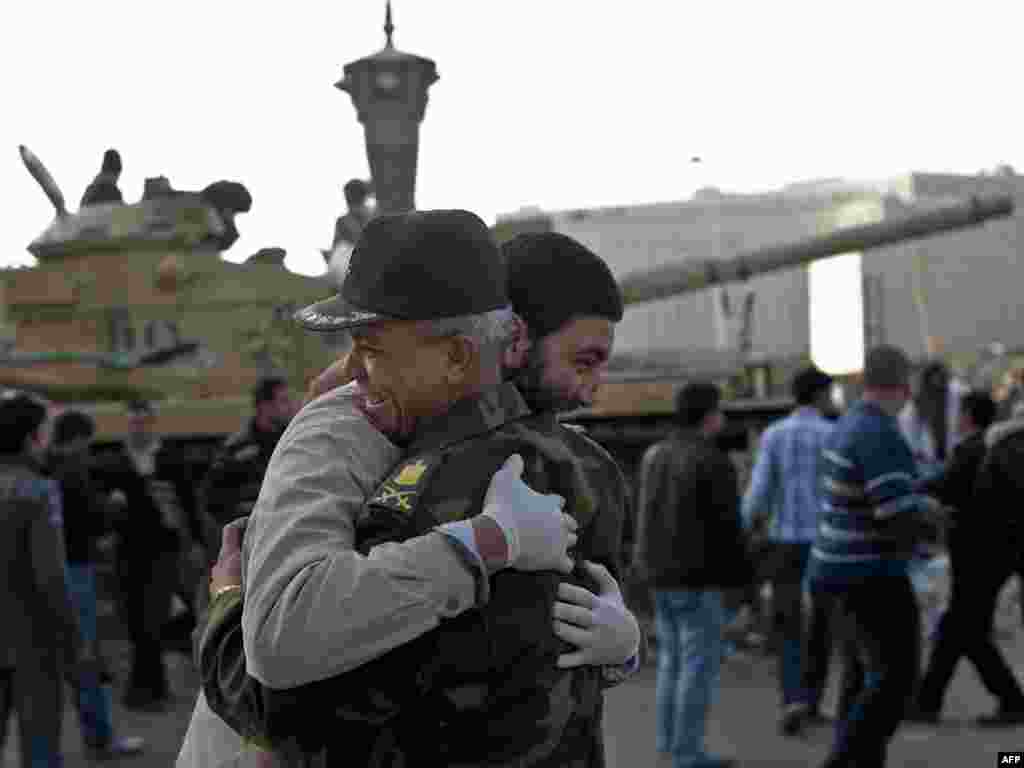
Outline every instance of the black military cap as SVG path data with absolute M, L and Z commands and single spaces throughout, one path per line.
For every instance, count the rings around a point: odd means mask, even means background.
M 323 332 L 335 331 L 388 319 L 428 320 L 482 313 L 507 306 L 505 271 L 499 250 L 484 222 L 475 214 L 462 210 L 432 210 L 377 217 L 367 224 L 352 254 L 340 294 L 302 309 L 294 317 L 306 329 Z

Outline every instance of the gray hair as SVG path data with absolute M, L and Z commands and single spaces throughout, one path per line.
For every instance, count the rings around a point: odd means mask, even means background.
M 424 327 L 428 336 L 437 338 L 457 336 L 464 336 L 476 342 L 484 354 L 491 351 L 501 354 L 512 340 L 518 318 L 509 306 L 483 313 L 446 318 L 424 322 Z

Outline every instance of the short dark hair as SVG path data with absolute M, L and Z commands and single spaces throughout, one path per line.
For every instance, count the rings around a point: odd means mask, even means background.
M 991 394 L 983 390 L 972 390 L 961 397 L 961 408 L 970 418 L 975 427 L 983 430 L 988 428 L 996 419 L 998 407 Z
M 104 153 L 101 165 L 101 172 L 119 174 L 122 170 L 122 162 L 119 152 L 115 149 L 107 149 Z
M 829 390 L 834 382 L 833 378 L 813 365 L 800 371 L 793 380 L 792 387 L 792 393 L 794 398 L 799 405 L 812 405 L 821 393 Z
M 910 378 L 910 363 L 908 358 L 902 350 L 894 346 L 882 345 L 871 349 L 866 355 L 863 378 L 864 386 L 870 388 L 890 389 L 909 386 Z
M 95 433 L 95 422 L 91 417 L 81 411 L 73 410 L 66 410 L 57 417 L 54 423 L 53 441 L 57 445 L 63 445 L 82 438 L 91 439 Z
M 362 180 L 358 179 L 352 179 L 345 184 L 343 188 L 346 203 L 350 206 L 363 204 L 370 193 L 370 189 L 368 184 Z
M 26 439 L 40 428 L 46 418 L 48 409 L 46 403 L 29 393 L 17 390 L 8 390 L 0 394 L 0 455 L 19 455 L 25 450 Z
M 675 402 L 677 420 L 681 426 L 690 428 L 699 426 L 708 415 L 718 410 L 721 402 L 721 393 L 718 387 L 710 381 L 693 381 L 684 385 L 676 395 Z
M 283 386 L 288 387 L 288 381 L 282 377 L 276 376 L 269 376 L 261 378 L 252 391 L 252 396 L 254 405 L 272 401 L 278 389 Z
M 618 324 L 623 319 L 624 305 L 621 290 L 606 262 L 579 241 L 559 232 L 521 233 L 501 246 L 502 256 L 506 266 L 508 299 L 513 309 L 526 323 L 532 339 L 538 340 L 558 331 L 567 323 L 580 316 L 597 316 Z

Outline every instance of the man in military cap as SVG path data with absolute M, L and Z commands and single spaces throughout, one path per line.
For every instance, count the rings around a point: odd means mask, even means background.
M 575 511 L 583 517 L 580 553 L 598 555 L 612 571 L 617 572 L 617 550 L 627 493 L 621 473 L 605 452 L 581 435 L 555 425 L 553 408 L 574 407 L 590 402 L 610 351 L 613 323 L 622 317 L 621 298 L 606 265 L 581 245 L 563 236 L 548 235 L 533 241 L 517 241 L 506 251 L 510 269 L 509 294 L 518 297 L 538 329 L 531 359 L 519 381 L 549 413 L 534 437 L 541 454 L 567 450 L 582 460 L 561 462 L 565 476 L 577 471 L 577 477 L 564 481 L 572 493 L 574 484 L 585 489 L 591 508 Z M 635 620 L 624 607 L 616 583 L 606 568 L 590 563 L 587 568 L 601 590 L 597 595 L 575 585 L 561 584 L 555 611 L 555 632 L 578 649 L 558 657 L 558 666 L 602 666 L 605 679 L 615 677 L 610 670 L 636 652 L 638 635 Z M 567 702 L 574 705 L 560 735 L 532 747 L 535 764 L 601 764 L 603 753 L 600 742 L 600 693 L 582 696 L 579 685 Z M 541 311 L 524 297 L 533 281 L 552 278 L 553 263 L 583 282 L 585 298 L 553 311 Z M 464 487 L 470 480 L 462 473 L 440 473 L 427 483 L 422 499 L 437 506 L 468 505 Z M 231 675 L 209 674 L 229 656 L 230 634 L 211 620 L 203 646 L 202 667 L 207 681 L 222 684 Z M 401 465 L 375 498 L 385 506 L 415 474 L 433 471 L 419 460 Z M 501 595 L 517 594 L 511 588 L 497 595 L 486 614 L 522 629 L 531 625 L 514 599 L 502 609 Z M 494 757 L 496 746 L 514 734 L 494 734 L 495 723 L 480 725 L 485 736 L 474 752 L 461 745 L 462 755 L 468 758 Z M 394 674 L 400 664 L 393 653 L 363 668 L 359 677 L 372 686 L 375 665 L 379 675 Z M 542 687 L 558 674 L 552 656 L 550 668 L 533 668 L 533 684 Z M 235 711 L 225 713 L 230 722 L 246 701 L 216 702 L 222 693 L 207 686 L 212 701 Z M 324 389 L 345 378 L 337 365 L 320 378 Z M 456 622 L 443 625 L 442 637 L 460 637 Z M 315 324 L 327 323 L 330 315 L 319 309 L 309 316 Z M 450 428 L 459 431 L 458 404 L 448 414 Z M 539 702 L 526 716 L 527 723 L 541 713 L 545 703 Z M 343 701 L 344 684 L 335 683 L 334 702 Z M 509 351 L 512 359 L 528 348 L 518 343 Z M 513 729 L 524 724 L 513 716 L 507 722 Z M 459 465 L 458 450 L 444 456 Z M 542 619 L 538 626 L 550 634 L 549 621 Z M 417 664 L 416 649 L 405 655 Z M 377 535 L 390 526 L 377 524 Z M 583 675 L 594 682 L 594 670 Z M 467 733 L 461 740 L 474 741 Z

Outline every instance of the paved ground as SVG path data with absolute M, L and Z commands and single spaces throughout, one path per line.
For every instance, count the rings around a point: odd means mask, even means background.
M 722 689 L 715 705 L 708 740 L 713 750 L 740 758 L 741 765 L 762 768 L 789 766 L 817 766 L 826 752 L 830 737 L 829 728 L 821 728 L 801 740 L 784 739 L 776 733 L 776 697 L 773 659 L 759 654 L 732 658 L 724 669 Z M 947 723 L 938 728 L 906 727 L 899 732 L 892 751 L 891 766 L 936 766 L 954 768 L 994 765 L 997 750 L 1024 749 L 1024 728 L 987 732 L 972 728 L 967 719 L 990 710 L 993 705 L 968 666 L 962 666 L 945 702 Z M 609 768 L 646 768 L 655 766 L 654 735 L 654 669 L 648 666 L 636 678 L 609 692 L 606 725 Z M 189 662 L 181 655 L 169 654 L 168 659 L 177 696 L 173 713 L 159 716 L 135 714 L 118 710 L 116 723 L 123 734 L 146 736 L 150 748 L 144 756 L 122 762 L 133 768 L 165 768 L 173 765 L 194 705 L 197 678 Z M 1014 608 L 1001 617 L 1002 643 L 1020 679 L 1024 679 L 1024 630 L 1018 631 L 1020 614 Z M 81 756 L 78 727 L 70 711 L 64 730 L 66 768 L 77 768 L 88 764 Z M 17 766 L 16 739 L 12 729 L 12 741 L 4 755 L 3 768 Z M 125 645 L 112 643 L 116 666 L 123 669 L 127 661 Z

